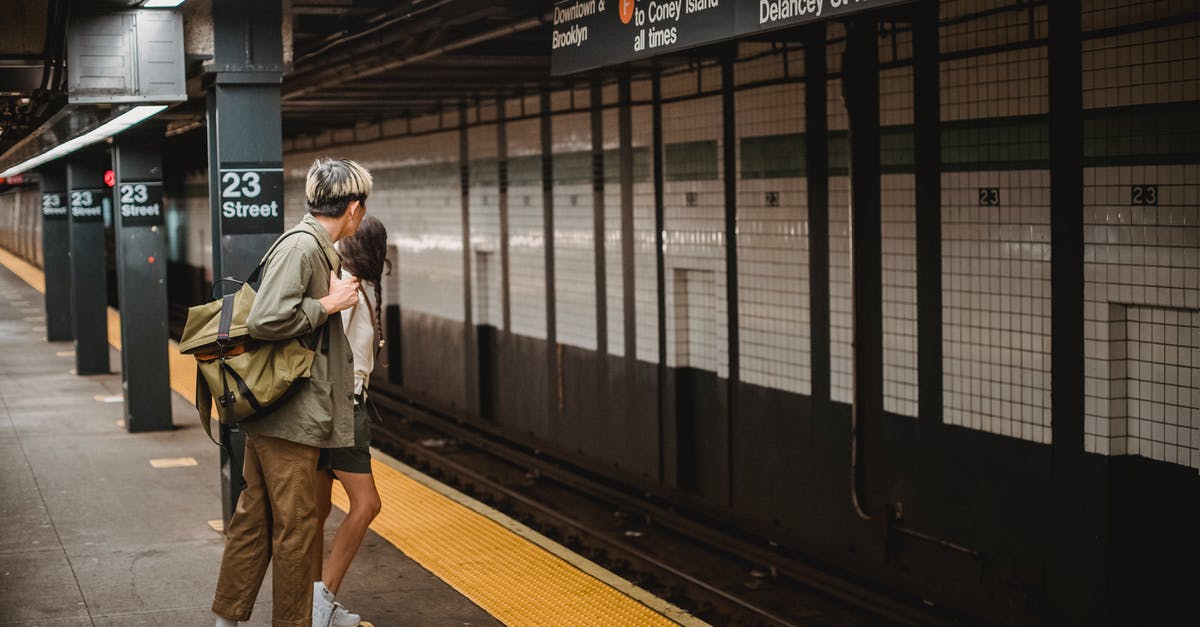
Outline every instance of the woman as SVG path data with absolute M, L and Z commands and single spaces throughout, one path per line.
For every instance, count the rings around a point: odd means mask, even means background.
M 336 532 L 329 555 L 323 562 L 321 581 L 314 584 L 314 626 L 355 627 L 361 618 L 332 601 L 364 537 L 369 525 L 381 510 L 381 501 L 371 473 L 370 438 L 366 400 L 366 393 L 376 356 L 383 345 L 381 322 L 381 291 L 380 280 L 386 269 L 390 274 L 390 263 L 387 259 L 387 235 L 383 224 L 372 216 L 365 216 L 354 234 L 339 241 L 343 279 L 352 276 L 359 280 L 358 302 L 351 310 L 342 312 L 342 322 L 353 353 L 354 389 L 355 447 L 323 450 L 318 472 L 316 502 L 322 528 L 331 510 L 331 490 L 334 477 L 342 483 L 350 502 L 348 514 Z

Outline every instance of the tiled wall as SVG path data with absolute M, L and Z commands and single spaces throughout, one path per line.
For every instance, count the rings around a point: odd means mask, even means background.
M 748 383 L 808 395 L 811 389 L 811 335 L 810 326 L 807 189 L 804 173 L 804 108 L 788 104 L 804 101 L 803 84 L 791 84 L 746 90 L 736 94 L 739 175 L 737 219 L 740 377 Z
M 508 142 L 509 178 L 508 204 L 509 210 L 510 286 L 512 332 L 538 339 L 547 339 L 545 251 L 542 189 L 540 120 L 532 118 L 509 122 L 506 129 Z M 527 110 L 536 111 L 537 101 L 526 103 Z
M 895 166 L 912 160 L 911 145 L 904 141 L 908 136 L 890 133 L 881 137 L 883 174 L 881 178 L 882 287 L 884 410 L 916 418 L 918 411 L 916 256 L 916 213 L 915 178 L 910 168 Z M 913 73 L 911 65 L 880 70 L 880 124 L 885 127 L 906 127 L 913 125 Z M 881 43 L 881 63 L 911 58 L 911 32 L 889 34 Z
M 502 280 L 498 175 L 497 127 L 494 123 L 468 128 L 469 183 L 468 194 L 470 225 L 473 323 L 501 327 L 503 323 L 501 286 Z
M 621 194 L 618 153 L 619 147 L 619 109 L 607 108 L 602 115 L 605 179 L 604 184 L 605 230 L 605 282 L 606 288 L 607 350 L 610 355 L 623 356 L 625 351 L 623 255 L 621 233 Z M 608 104 L 618 102 L 617 85 L 611 85 L 604 88 L 604 102 Z M 649 172 L 644 172 L 643 179 L 649 177 Z
M 1027 137 L 1020 132 L 990 129 L 988 119 L 1046 114 L 1048 110 L 1048 70 L 1046 46 L 1036 46 L 946 60 L 940 64 L 941 109 L 944 171 L 942 178 L 943 399 L 945 422 L 1049 444 L 1051 417 L 1050 386 L 1050 234 L 1049 173 L 1044 159 L 1048 149 L 1044 132 Z M 1022 43 L 1045 27 L 1044 6 L 1031 11 L 1005 12 L 942 26 L 943 52 L 975 48 L 988 41 L 997 45 Z M 942 3 L 943 18 L 960 12 L 975 13 L 985 8 L 981 2 Z
M 589 112 L 555 115 L 552 121 L 552 132 L 554 163 L 554 245 L 557 342 L 594 351 L 597 347 L 595 259 L 593 208 L 591 125 Z M 577 101 L 586 102 L 590 95 L 585 92 L 577 95 Z
M 1138 454 L 1199 467 L 1196 313 L 1200 308 L 1200 165 L 1196 164 L 1199 52 L 1194 7 L 1183 1 L 1087 0 L 1081 20 L 1086 31 L 1156 19 L 1149 27 L 1084 38 L 1085 160 L 1086 450 L 1109 454 Z M 941 36 L 942 202 L 943 397 L 946 423 L 1039 442 L 1050 442 L 1050 283 L 1047 17 L 1044 3 L 1009 11 L 1010 0 L 943 0 Z M 747 42 L 735 67 L 738 151 L 738 288 L 741 377 L 747 382 L 800 394 L 811 392 L 806 180 L 804 169 L 804 83 L 785 81 L 803 73 L 803 49 Z M 717 67 L 668 68 L 662 76 L 667 364 L 707 369 L 725 377 L 728 371 L 721 110 Z M 371 207 L 409 237 L 401 253 L 407 303 L 456 319 L 463 315 L 456 133 L 432 133 L 419 138 L 373 142 L 347 150 L 382 173 Z M 913 417 L 917 411 L 916 218 L 912 154 L 911 35 L 885 28 L 880 37 L 881 94 L 884 409 Z M 607 349 L 614 356 L 625 352 L 624 268 L 632 266 L 638 360 L 658 360 L 658 324 L 650 82 L 636 79 L 633 95 L 634 191 L 633 257 L 622 256 L 617 108 L 603 111 Z M 589 116 L 569 108 L 588 103 L 587 88 L 553 93 L 556 301 L 559 342 L 586 348 L 597 346 Z M 506 101 L 513 331 L 536 338 L 546 337 L 540 121 L 534 96 Z M 853 391 L 853 292 L 849 231 L 848 123 L 840 80 L 844 28 L 829 24 L 828 71 L 831 386 L 833 400 L 850 403 Z M 495 126 L 470 128 L 473 301 L 476 320 L 500 324 L 498 197 L 494 178 Z M 1154 185 L 1155 204 L 1131 206 L 1132 187 Z M 426 168 L 432 163 L 446 165 L 403 180 L 392 170 Z M 617 102 L 616 84 L 602 87 L 606 105 Z M 436 118 L 413 126 L 436 130 Z
M 1085 449 L 1091 452 L 1138 455 L 1200 468 L 1200 309 L 1200 166 L 1179 155 L 1193 153 L 1200 134 L 1194 119 L 1200 79 L 1200 28 L 1195 20 L 1171 23 L 1188 12 L 1187 2 L 1151 2 L 1140 0 L 1085 0 L 1082 23 L 1085 33 L 1131 23 L 1160 21 L 1147 29 L 1085 38 L 1082 57 L 1085 117 L 1085 190 L 1084 195 L 1085 315 Z M 1153 109 L 1126 113 L 1113 108 L 1135 105 Z
M 41 196 L 38 186 L 12 189 L 0 195 L 0 245 L 17 255 L 40 266 L 42 262 L 41 207 Z
M 634 265 L 636 308 L 636 356 L 638 360 L 655 364 L 659 363 L 657 241 L 656 236 L 654 187 L 653 178 L 648 171 L 651 161 L 648 157 L 652 149 L 653 137 L 652 111 L 650 106 L 632 106 L 632 144 L 635 151 L 633 201 Z M 648 81 L 633 81 L 633 101 L 644 101 L 649 98 L 650 85 Z M 645 155 L 642 162 L 648 165 L 639 167 L 638 153 Z
M 830 378 L 832 400 L 845 403 L 853 402 L 854 385 L 853 338 L 853 271 L 850 254 L 850 185 L 845 134 L 849 127 L 849 118 L 842 97 L 842 79 L 832 78 L 827 81 L 827 128 L 831 135 L 829 143 L 829 185 L 828 208 L 829 250 Z M 834 75 L 841 72 L 845 30 L 839 22 L 829 25 L 828 34 L 833 41 L 827 48 L 827 71 Z
M 721 169 L 721 100 L 717 95 L 678 102 L 668 102 L 663 105 L 664 174 L 664 251 L 666 274 L 666 300 L 667 364 L 672 367 L 685 366 L 714 372 L 723 377 L 728 375 L 724 221 L 725 207 Z M 664 99 L 694 93 L 698 82 L 695 72 L 684 72 L 661 79 Z M 692 329 L 711 330 L 715 337 L 696 339 Z M 677 344 L 682 337 L 688 338 L 688 347 Z M 688 335 L 681 335 L 681 329 L 687 324 Z M 675 302 L 682 297 L 686 298 L 686 304 Z M 711 74 L 715 67 L 701 71 Z M 697 346 L 710 348 L 697 352 Z

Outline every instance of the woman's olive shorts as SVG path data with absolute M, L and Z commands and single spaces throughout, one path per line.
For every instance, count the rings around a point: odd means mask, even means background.
M 318 461 L 318 469 L 328 471 L 330 476 L 334 476 L 333 471 L 337 471 L 353 473 L 371 473 L 370 436 L 370 431 L 365 403 L 357 402 L 354 409 L 355 433 L 355 446 L 342 448 L 322 449 Z

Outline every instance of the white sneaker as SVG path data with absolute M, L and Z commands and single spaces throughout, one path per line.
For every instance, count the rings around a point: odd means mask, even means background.
M 343 606 L 339 603 L 335 602 L 330 625 L 332 627 L 358 627 L 361 621 L 361 616 L 350 612 Z
M 227 619 L 218 615 L 214 614 L 215 618 L 215 627 L 238 627 L 238 622 Z
M 334 595 L 327 588 L 322 581 L 314 582 L 312 617 L 312 627 L 330 627 L 334 609 Z

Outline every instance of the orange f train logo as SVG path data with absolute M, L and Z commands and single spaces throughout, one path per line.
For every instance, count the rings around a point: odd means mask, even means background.
M 634 9 L 635 0 L 619 0 L 619 15 L 623 24 L 628 24 L 632 18 Z

